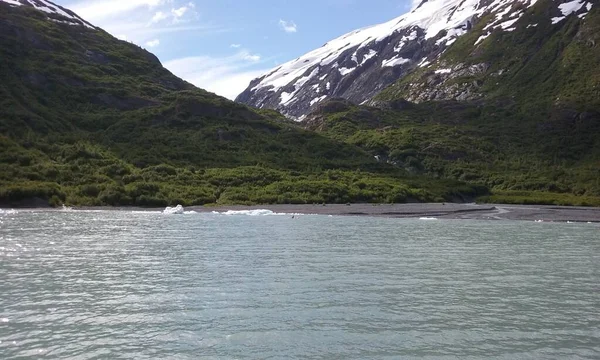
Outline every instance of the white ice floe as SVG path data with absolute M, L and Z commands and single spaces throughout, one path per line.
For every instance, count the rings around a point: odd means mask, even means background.
M 0 209 L 0 215 L 11 215 L 18 214 L 18 211 L 13 209 L 10 209 L 6 210 Z
M 277 213 L 267 209 L 254 209 L 252 210 L 230 210 L 222 212 L 213 211 L 213 214 L 231 216 L 239 215 L 248 216 L 301 216 L 307 214 L 297 213 Z
M 168 207 L 163 210 L 163 214 L 170 214 L 168 215 L 177 214 L 184 214 L 185 212 L 185 211 L 182 205 L 178 205 L 175 207 Z

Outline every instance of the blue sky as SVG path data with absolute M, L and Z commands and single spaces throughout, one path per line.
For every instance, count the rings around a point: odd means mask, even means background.
M 73 10 L 90 22 L 103 28 L 115 36 L 135 43 L 146 48 L 157 55 L 166 67 L 177 75 L 198 86 L 232 99 L 247 86 L 250 80 L 281 64 L 319 47 L 328 41 L 354 29 L 390 20 L 410 10 L 412 0 L 184 0 L 53 0 L 57 3 Z

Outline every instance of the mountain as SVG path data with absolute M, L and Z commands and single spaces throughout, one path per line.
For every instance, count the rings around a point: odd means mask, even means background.
M 92 29 L 96 29 L 96 27 L 79 16 L 72 11 L 50 1 L 44 0 L 0 0 L 2 2 L 11 6 L 22 6 L 26 8 L 29 8 L 44 12 L 50 21 L 71 25 L 82 26 Z
M 253 109 L 199 89 L 171 74 L 154 55 L 133 44 L 119 40 L 82 19 L 72 12 L 49 1 L 35 0 L 0 0 L 0 206 L 38 206 L 51 204 L 164 206 L 168 204 L 196 205 L 208 203 L 283 203 L 440 201 L 472 198 L 484 189 L 450 180 L 437 180 L 413 175 L 387 164 L 379 163 L 364 149 L 304 129 L 274 111 Z
M 303 124 L 308 128 L 336 140 L 359 146 L 386 162 L 413 172 L 436 177 L 449 178 L 487 186 L 494 194 L 490 201 L 502 202 L 562 204 L 600 204 L 600 9 L 596 4 L 577 2 L 562 3 L 549 0 L 539 0 L 506 30 L 489 32 L 489 20 L 482 19 L 467 33 L 459 38 L 430 64 L 416 69 L 383 90 L 363 105 L 356 105 L 344 100 L 331 100 L 321 104 L 305 117 Z
M 478 68 L 450 68 L 434 66 L 442 54 L 457 46 L 459 40 L 468 34 L 472 46 L 476 47 L 490 38 L 512 33 L 515 29 L 525 27 L 534 30 L 540 24 L 559 27 L 573 17 L 583 20 L 597 2 L 582 0 L 565 1 L 517 0 L 424 0 L 412 11 L 386 23 L 357 30 L 326 43 L 320 48 L 278 67 L 267 74 L 251 82 L 248 88 L 238 96 L 237 101 L 259 108 L 275 109 L 292 118 L 301 119 L 325 99 L 343 98 L 358 104 L 366 102 L 395 82 L 413 73 L 433 69 L 439 74 L 481 72 Z M 437 95 L 409 96 L 411 100 L 418 101 L 435 100 Z M 466 93 L 459 93 L 443 97 L 460 100 L 474 97 Z M 536 18 L 531 14 L 542 14 Z

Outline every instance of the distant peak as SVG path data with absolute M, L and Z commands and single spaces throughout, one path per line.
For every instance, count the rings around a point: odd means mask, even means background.
M 60 23 L 77 26 L 84 26 L 93 29 L 97 28 L 79 16 L 72 11 L 47 0 L 0 0 L 0 3 L 4 3 L 13 6 L 21 6 L 30 7 L 43 12 L 46 13 L 51 20 Z

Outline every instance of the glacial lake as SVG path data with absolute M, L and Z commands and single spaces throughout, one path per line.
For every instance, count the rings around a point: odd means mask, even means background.
M 392 219 L 388 218 L 278 215 L 262 212 L 229 215 L 205 213 L 201 214 L 165 215 L 158 212 L 110 211 L 0 211 L 0 359 L 335 359 L 600 359 L 600 225 L 594 224 L 541 223 L 508 221 Z

